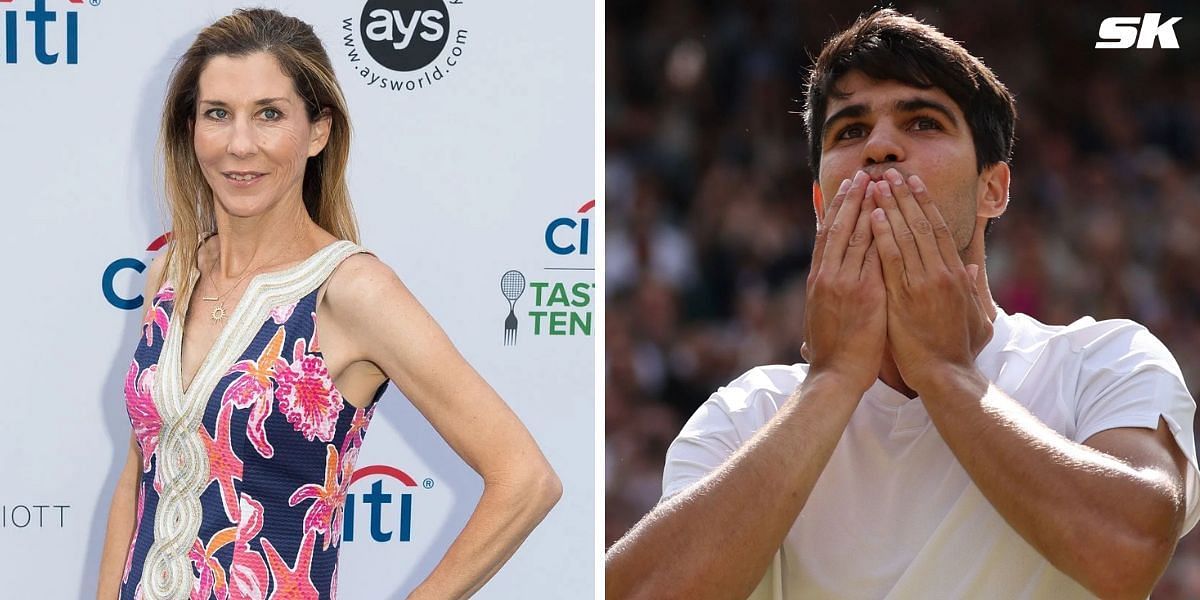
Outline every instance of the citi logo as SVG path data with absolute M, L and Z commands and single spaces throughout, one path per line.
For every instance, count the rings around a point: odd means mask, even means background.
M 140 293 L 136 296 L 130 298 L 120 297 L 115 288 L 115 280 L 118 274 L 126 270 L 132 270 L 140 274 L 146 269 L 147 264 L 137 258 L 125 257 L 116 260 L 109 264 L 102 275 L 101 283 L 103 295 L 110 305 L 123 310 L 134 310 L 140 308 L 144 302 L 144 298 Z M 146 247 L 146 252 L 156 252 L 168 243 L 171 235 L 169 231 L 154 240 Z
M 1145 13 L 1143 17 L 1110 17 L 1103 20 L 1098 31 L 1102 41 L 1096 42 L 1095 49 L 1123 49 L 1133 47 L 1136 40 L 1136 47 L 1140 49 L 1154 48 L 1157 41 L 1159 47 L 1166 49 L 1179 49 L 1179 45 L 1173 26 L 1180 21 L 1183 17 L 1172 17 L 1160 24 L 1161 13 Z
M 401 470 L 385 465 L 372 465 L 356 469 L 350 481 L 351 486 L 361 480 L 374 477 L 370 485 L 370 491 L 358 497 L 355 493 L 347 493 L 344 504 L 342 542 L 354 542 L 356 538 L 356 522 L 364 519 L 368 520 L 370 540 L 382 543 L 393 541 L 411 542 L 412 530 L 413 491 L 420 488 L 431 489 L 434 485 L 434 480 L 426 478 L 419 487 L 413 478 Z M 360 510 L 368 513 L 364 516 L 356 515 Z
M 589 254 L 590 242 L 590 219 L 581 216 L 577 219 L 570 217 L 562 217 L 552 220 L 547 226 L 545 233 L 545 242 L 548 249 L 556 255 L 568 255 L 574 253 L 585 255 Z M 596 203 L 594 199 L 585 203 L 577 210 L 577 214 L 584 215 L 591 211 L 595 208 Z M 558 233 L 564 229 L 569 229 L 573 232 Z
M 22 56 L 30 52 L 24 47 L 31 45 L 33 55 L 40 64 L 49 65 L 57 63 L 61 53 L 65 50 L 65 60 L 67 64 L 78 64 L 78 12 L 67 10 L 60 21 L 60 11 L 46 10 L 46 0 L 34 0 L 32 9 L 22 11 L 15 8 L 4 10 L 3 17 L 4 43 L 3 47 L 4 63 L 16 65 Z M 47 45 L 48 32 L 53 28 L 65 28 L 65 48 L 55 48 L 53 52 Z M 12 4 L 13 0 L 0 0 L 0 9 Z M 82 4 L 84 0 L 65 0 L 71 4 Z M 92 5 L 98 5 L 100 0 L 91 0 Z M 56 38 L 61 36 L 55 33 Z

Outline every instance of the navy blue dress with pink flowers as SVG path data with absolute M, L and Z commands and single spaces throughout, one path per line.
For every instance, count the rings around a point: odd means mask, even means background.
M 291 269 L 255 276 L 186 391 L 181 384 L 182 327 L 174 326 L 175 289 L 168 280 L 156 294 L 142 326 L 142 333 L 125 381 L 126 406 L 143 459 L 136 525 L 121 586 L 121 599 L 310 599 L 336 597 L 337 564 L 344 502 L 358 453 L 376 404 L 387 385 L 379 387 L 366 410 L 347 404 L 334 386 L 319 348 L 316 327 L 317 290 L 342 260 L 364 250 L 349 241 L 337 241 Z

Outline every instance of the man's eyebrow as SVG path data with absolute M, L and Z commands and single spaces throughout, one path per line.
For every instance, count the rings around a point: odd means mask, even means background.
M 254 101 L 256 105 L 263 105 L 277 103 L 291 103 L 286 97 L 272 97 L 270 98 L 265 98 Z M 214 106 L 227 107 L 230 105 L 221 99 L 202 99 L 200 103 Z
M 821 130 L 823 134 L 828 131 L 832 123 L 842 119 L 846 119 L 859 118 L 869 113 L 868 107 L 864 104 L 852 104 L 842 108 L 828 117 L 824 122 Z

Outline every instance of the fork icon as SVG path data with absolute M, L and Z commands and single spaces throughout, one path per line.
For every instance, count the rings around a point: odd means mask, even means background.
M 523 293 L 526 282 L 522 273 L 515 270 L 509 270 L 501 277 L 501 291 L 508 302 L 510 309 L 504 324 L 504 346 L 515 345 L 516 341 L 518 322 L 515 312 L 515 303 Z

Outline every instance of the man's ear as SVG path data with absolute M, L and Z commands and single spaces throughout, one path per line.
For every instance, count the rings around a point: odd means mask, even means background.
M 824 217 L 824 206 L 823 195 L 819 186 L 819 182 L 814 180 L 813 185 L 812 192 L 814 209 L 816 214 L 817 222 L 819 227 L 823 221 Z
M 981 174 L 979 184 L 977 198 L 977 216 L 985 218 L 999 217 L 1006 211 L 1009 199 L 1009 192 L 1011 171 L 1009 165 L 1005 162 L 999 162 L 985 168 Z
M 327 143 L 329 138 L 332 119 L 329 108 L 324 108 L 318 117 L 312 124 L 309 147 L 308 157 L 313 157 L 319 154 L 323 150 Z

